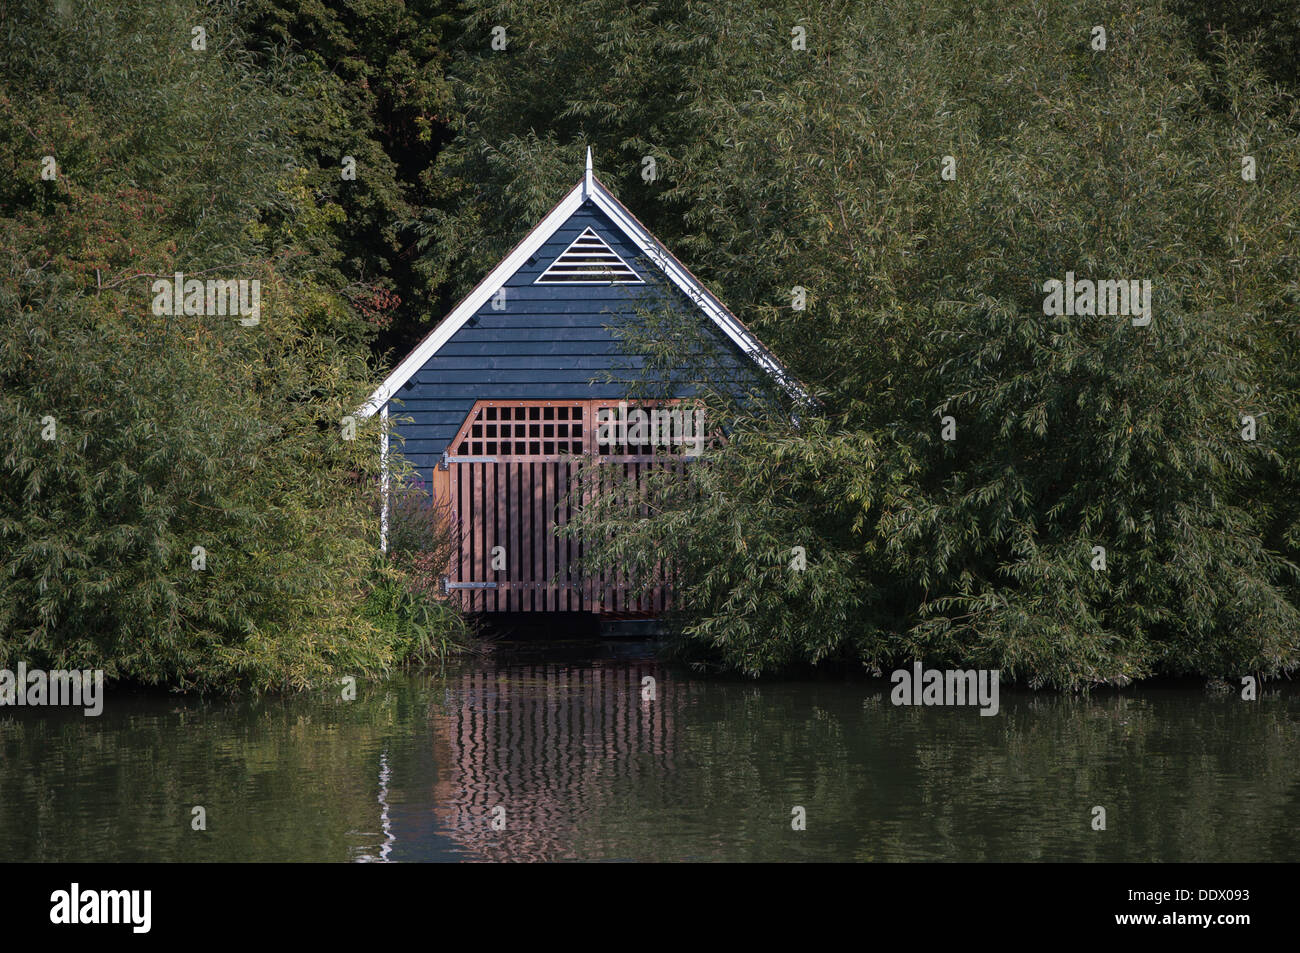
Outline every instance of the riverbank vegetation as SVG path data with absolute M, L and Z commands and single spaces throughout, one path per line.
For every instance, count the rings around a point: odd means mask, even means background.
M 723 2 L 695 12 L 692 25 L 639 22 L 636 39 L 594 43 L 587 71 L 619 77 L 594 91 L 557 73 L 536 87 L 580 117 L 635 117 L 666 72 L 651 65 L 677 54 L 676 95 L 656 128 L 695 133 L 636 145 L 657 155 L 666 180 L 641 189 L 670 245 L 683 249 L 818 398 L 810 409 L 779 398 L 712 396 L 710 414 L 732 436 L 680 491 L 664 483 L 649 511 L 588 510 L 587 537 L 605 541 L 596 559 L 675 567 L 679 646 L 691 657 L 754 673 L 843 657 L 881 668 L 912 658 L 993 669 L 1037 685 L 1121 684 L 1153 674 L 1280 675 L 1300 665 L 1295 452 L 1300 182 L 1296 90 L 1271 74 L 1276 35 L 1201 34 L 1159 3 L 1116 7 L 1105 19 L 1105 49 L 1087 4 L 884 4 L 857 5 L 841 22 L 810 21 L 808 54 L 762 42 L 799 22 L 793 5 L 775 17 Z M 1069 287 L 1075 278 L 1153 283 L 1151 314 L 1053 308 L 1050 282 Z M 490 88 L 513 87 L 517 71 L 546 68 L 536 62 L 477 60 Z M 678 334 L 659 336 L 667 359 L 685 357 Z M 706 52 L 684 47 L 696 36 L 712 37 Z M 806 309 L 792 307 L 794 286 L 806 289 Z
M 1294 55 L 1300 31 L 1291 3 L 1121 3 L 1103 12 L 1080 0 L 660 3 L 390 0 L 326 7 L 283 0 L 222 3 L 62 0 L 48 4 L 0 3 L 0 469 L 0 663 L 104 668 L 110 677 L 191 689 L 299 687 L 446 655 L 466 639 L 465 623 L 432 592 L 438 540 L 399 542 L 378 558 L 376 420 L 345 422 L 383 373 L 573 185 L 589 144 L 601 177 L 769 346 L 817 400 L 798 407 L 782 392 L 708 395 L 708 413 L 730 436 L 682 485 L 662 484 L 649 513 L 589 508 L 592 556 L 676 573 L 675 643 L 688 658 L 754 674 L 834 660 L 876 668 L 904 659 L 997 669 L 1035 685 L 1076 687 L 1161 674 L 1278 675 L 1300 666 L 1299 372 L 1300 128 Z M 153 313 L 153 281 L 176 275 L 260 282 L 260 322 Z M 1068 279 L 1151 281 L 1151 319 L 1044 312 L 1045 283 Z M 664 361 L 690 361 L 679 333 L 651 341 Z
M 343 197 L 322 164 L 317 132 L 344 123 L 329 96 L 338 86 L 289 50 L 254 46 L 237 6 L 176 3 L 68 3 L 6 7 L 1 48 L 0 241 L 5 264 L 0 289 L 0 408 L 4 437 L 0 508 L 0 667 L 103 668 L 108 678 L 185 688 L 299 688 L 345 675 L 368 677 L 448 649 L 461 623 L 431 608 L 410 563 L 378 558 L 375 424 L 350 419 L 374 384 L 373 342 L 391 293 L 380 270 L 357 251 L 384 255 L 372 221 L 395 215 L 392 176 L 363 175 L 357 196 Z M 153 282 L 176 275 L 260 283 L 260 314 L 220 317 L 155 313 Z M 362 129 L 346 138 L 337 144 L 384 168 Z

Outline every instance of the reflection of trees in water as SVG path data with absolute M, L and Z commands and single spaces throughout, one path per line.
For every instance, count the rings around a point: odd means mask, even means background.
M 335 862 L 356 857 L 358 840 L 377 853 L 383 841 L 375 792 L 380 753 L 397 731 L 403 736 L 424 723 L 425 712 L 413 682 L 402 681 L 382 686 L 363 684 L 357 702 L 342 702 L 338 690 L 237 700 L 111 693 L 101 718 L 84 718 L 79 712 L 26 710 L 17 717 L 0 713 L 0 859 L 63 862 Z M 389 748 L 387 761 L 395 787 L 407 774 L 406 760 Z M 207 808 L 208 831 L 191 829 L 191 808 L 198 804 Z
M 364 688 L 357 702 L 341 702 L 337 692 L 232 702 L 119 696 L 98 720 L 61 710 L 0 712 L 0 859 L 59 861 L 319 861 L 447 858 L 448 837 L 468 857 L 497 859 L 562 857 L 747 860 L 925 860 L 1290 861 L 1300 854 L 1300 691 L 1271 682 L 1256 703 L 1179 687 L 1075 697 L 1004 690 L 998 717 L 982 717 L 973 709 L 894 707 L 886 683 L 746 682 L 665 675 L 650 662 L 611 661 L 590 667 L 498 666 L 474 661 L 479 674 L 411 676 Z M 191 831 L 189 809 L 199 803 L 208 808 L 209 832 Z M 647 674 L 657 677 L 658 701 L 642 703 L 639 682 Z M 790 807 L 808 809 L 808 830 L 791 832 Z M 1107 807 L 1108 831 L 1089 828 L 1093 804 Z M 507 830 L 490 830 L 491 807 L 507 807 Z
M 450 771 L 435 788 L 443 821 L 464 848 L 485 859 L 604 858 L 754 860 L 1091 860 L 1136 861 L 1290 859 L 1299 843 L 1291 820 L 1300 801 L 1296 700 L 1283 694 L 1249 704 L 1184 691 L 1078 697 L 1005 692 L 999 716 L 982 718 L 974 708 L 894 707 L 880 685 L 694 682 L 659 685 L 660 728 L 643 744 L 619 735 L 609 718 L 639 716 L 638 673 L 567 673 L 586 682 L 558 691 L 540 670 L 517 669 L 456 682 L 435 732 L 438 760 Z M 805 805 L 810 822 L 807 831 L 791 833 L 790 808 Z M 507 806 L 509 829 L 498 833 L 490 829 L 491 808 Z M 1098 833 L 1090 828 L 1092 806 L 1107 807 L 1109 829 Z M 626 700 L 594 683 L 601 678 L 623 680 Z
M 631 664 L 622 661 L 581 667 L 550 665 L 512 665 L 467 673 L 447 680 L 445 699 L 431 711 L 438 779 L 434 787 L 435 811 L 455 842 L 484 860 L 550 860 L 568 857 L 575 830 L 598 809 L 614 783 L 649 764 L 656 773 L 669 774 L 673 768 L 675 717 L 680 714 L 685 693 L 666 689 L 662 669 L 650 662 Z M 655 677 L 656 700 L 642 699 L 642 678 Z M 492 822 L 495 808 L 505 808 L 505 830 L 493 830 Z

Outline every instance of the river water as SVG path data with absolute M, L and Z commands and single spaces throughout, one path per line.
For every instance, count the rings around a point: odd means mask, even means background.
M 886 679 L 846 678 L 754 682 L 705 677 L 660 663 L 645 643 L 501 647 L 489 655 L 365 685 L 350 702 L 339 691 L 241 701 L 111 693 L 100 718 L 54 709 L 0 709 L 0 861 L 309 861 L 638 860 L 1291 861 L 1300 857 L 1300 692 L 1288 684 L 1268 683 L 1256 702 L 1186 684 L 1098 692 L 1086 697 L 1002 690 L 998 715 L 984 718 L 975 708 L 893 706 Z M 203 809 L 207 830 L 194 830 L 197 806 Z M 1096 830 L 1097 807 L 1105 809 L 1105 830 Z

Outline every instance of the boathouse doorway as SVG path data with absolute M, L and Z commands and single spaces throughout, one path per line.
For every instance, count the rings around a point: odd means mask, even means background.
M 478 400 L 441 459 L 439 468 L 450 512 L 454 549 L 443 588 L 467 613 L 592 612 L 605 615 L 656 616 L 668 607 L 668 587 L 662 583 L 642 592 L 626 574 L 615 569 L 581 576 L 582 540 L 555 532 L 568 524 L 573 504 L 588 500 L 592 493 L 633 492 L 649 469 L 669 467 L 681 473 L 688 457 L 670 447 L 621 442 L 611 446 L 597 441 L 600 423 L 616 417 L 621 406 L 608 400 Z M 588 479 L 579 481 L 584 466 Z

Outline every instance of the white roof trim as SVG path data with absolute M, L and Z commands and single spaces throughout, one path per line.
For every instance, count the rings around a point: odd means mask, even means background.
M 395 367 L 358 412 L 359 416 L 368 417 L 387 405 L 400 389 L 552 236 L 586 201 L 590 200 L 699 307 L 710 317 L 737 346 L 777 379 L 792 396 L 806 400 L 808 395 L 771 356 L 752 334 L 661 244 L 651 235 L 587 168 L 584 177 L 529 234 Z
M 777 380 L 791 395 L 799 399 L 808 399 L 807 393 L 775 360 L 751 332 L 643 226 L 597 179 L 596 188 L 589 197 L 641 250 L 645 256 L 653 262 L 699 307 L 710 317 L 737 346 Z
M 482 280 L 414 350 L 396 366 L 359 412 L 364 418 L 372 415 L 396 395 L 398 391 L 496 292 L 554 233 L 583 203 L 583 183 L 572 189 L 540 223 Z

